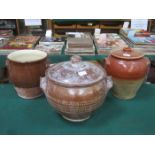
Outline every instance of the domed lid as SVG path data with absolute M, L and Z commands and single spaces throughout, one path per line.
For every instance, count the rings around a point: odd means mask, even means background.
M 67 86 L 84 86 L 92 84 L 97 82 L 101 80 L 105 77 L 106 77 L 106 73 L 103 68 L 98 65 L 94 63 L 85 61 L 81 61 L 81 57 L 76 55 L 74 56 L 72 56 L 70 61 L 63 62 L 58 64 L 54 65 L 47 70 L 47 75 L 49 79 L 57 83 Z
M 123 48 L 123 50 L 120 50 L 112 52 L 111 55 L 118 58 L 131 60 L 132 59 L 138 59 L 144 57 L 144 53 L 143 52 L 139 50 L 134 50 L 133 48 L 125 47 L 127 48 Z

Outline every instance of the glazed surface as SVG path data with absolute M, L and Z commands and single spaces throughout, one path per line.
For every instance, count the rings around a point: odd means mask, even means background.
M 103 103 L 107 93 L 107 85 L 105 81 L 103 79 L 102 81 L 90 86 L 84 87 L 65 87 L 57 84 L 49 80 L 48 79 L 47 84 L 48 84 L 45 91 L 46 96 L 50 104 L 60 113 L 65 116 L 69 118 L 75 119 L 88 117 L 91 113 L 91 112 L 95 110 Z
M 64 62 L 54 65 L 53 66 L 53 67 L 48 69 L 48 73 L 47 73 L 49 78 L 54 81 L 60 84 L 62 84 L 68 86 L 75 86 L 87 85 L 95 83 L 103 79 L 106 75 L 105 71 L 103 71 L 103 70 L 100 66 L 95 64 L 96 63 L 82 61 L 74 63 L 73 63 L 70 61 L 66 62 Z
M 150 63 L 148 59 L 147 58 L 143 58 L 132 60 L 128 60 L 112 57 L 114 56 L 109 56 L 106 60 L 105 64 L 105 68 L 108 74 L 114 77 L 122 79 L 128 79 L 132 80 L 139 79 L 145 77 L 149 69 L 149 63 Z
M 36 87 L 40 85 L 40 77 L 43 77 L 45 75 L 46 65 L 46 57 L 45 59 L 34 62 L 26 63 L 20 63 L 9 60 L 8 59 L 8 64 L 9 78 L 12 83 L 16 86 L 20 88 L 29 88 Z
M 140 88 L 143 83 L 145 79 L 144 78 L 135 80 L 126 80 L 115 78 L 113 78 L 113 87 L 112 91 L 113 95 L 120 99 L 131 99 L 135 97 L 136 95 L 136 94 Z

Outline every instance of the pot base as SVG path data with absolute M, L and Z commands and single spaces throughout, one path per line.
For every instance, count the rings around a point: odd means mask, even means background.
M 43 93 L 40 87 L 28 88 L 23 88 L 15 87 L 16 93 L 17 91 L 18 96 L 24 99 L 33 99 L 41 96 Z
M 128 100 L 132 99 L 137 95 L 135 94 L 131 96 L 132 95 L 128 96 L 129 95 L 123 96 L 118 96 L 112 92 L 113 96 L 114 96 L 119 99 L 124 100 Z
M 84 118 L 79 119 L 81 118 L 77 119 L 69 118 L 69 117 L 62 115 L 63 118 L 71 122 L 82 122 L 90 118 L 90 115 Z

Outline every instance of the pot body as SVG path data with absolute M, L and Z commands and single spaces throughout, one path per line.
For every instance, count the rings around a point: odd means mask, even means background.
M 103 80 L 96 83 L 92 85 L 81 87 L 67 87 L 54 82 L 47 78 L 41 81 L 42 88 L 43 88 L 48 101 L 50 105 L 54 107 L 64 118 L 70 121 L 76 122 L 83 121 L 87 119 L 88 119 L 92 112 L 102 105 L 104 101 L 108 91 L 112 86 L 112 81 L 110 78 L 106 80 L 108 81 Z
M 148 59 L 144 57 L 137 59 L 131 59 L 129 60 L 125 59 L 117 58 L 111 55 L 105 60 L 105 68 L 108 74 L 112 76 L 113 82 L 114 84 L 112 90 L 113 95 L 121 99 L 130 99 L 136 96 L 136 94 L 140 87 L 143 83 L 147 76 L 147 75 L 149 68 L 150 63 L 149 59 Z
M 8 64 L 9 78 L 12 83 L 16 86 L 20 88 L 29 88 L 36 87 L 40 85 L 40 77 L 43 77 L 45 75 L 46 65 L 46 59 L 45 59 L 34 62 L 29 62 L 21 63 L 9 60 L 8 59 Z
M 26 50 L 22 50 L 20 54 L 20 51 L 13 53 L 10 53 L 14 56 L 8 56 L 7 63 L 8 71 L 9 75 L 9 79 L 13 84 L 16 90 L 18 95 L 23 98 L 27 99 L 31 99 L 40 96 L 42 93 L 42 91 L 40 87 L 40 77 L 43 77 L 45 74 L 47 60 L 47 56 L 43 53 L 44 55 L 43 59 L 41 56 L 40 60 L 35 60 L 32 59 L 31 55 L 33 56 L 35 53 L 35 56 L 40 55 L 42 54 L 40 50 L 37 54 L 37 51 L 32 51 L 32 53 L 28 49 L 28 55 L 30 58 L 24 62 L 20 62 L 19 60 L 23 58 L 23 56 L 25 60 L 27 55 L 26 52 L 27 52 Z M 15 61 L 16 55 L 17 52 L 17 56 L 20 57 L 18 61 Z

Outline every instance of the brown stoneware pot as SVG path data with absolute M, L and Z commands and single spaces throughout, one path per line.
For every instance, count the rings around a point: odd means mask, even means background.
M 136 96 L 136 94 L 142 84 L 146 78 L 149 70 L 150 63 L 149 59 L 144 57 L 144 55 L 142 51 L 129 48 L 125 48 L 122 50 L 116 51 L 111 53 L 105 60 L 105 68 L 109 76 L 110 75 L 111 75 L 113 80 L 113 86 L 112 91 L 113 95 L 121 99 L 130 99 Z
M 67 120 L 76 122 L 83 121 L 89 118 L 92 112 L 102 105 L 109 89 L 112 87 L 112 81 L 110 77 L 107 77 L 107 75 L 105 71 L 101 66 L 94 63 L 85 61 L 81 61 L 81 57 L 77 56 L 72 56 L 70 61 L 68 61 L 56 64 L 48 68 L 46 72 L 46 76 L 43 78 L 41 78 L 41 88 L 43 89 L 49 103 L 51 105 Z
M 7 63 L 9 74 L 9 78 L 10 80 L 14 85 L 18 95 L 23 98 L 28 99 L 36 98 L 42 94 L 42 91 L 40 87 L 40 77 L 43 77 L 45 74 L 47 58 L 47 54 L 44 52 L 37 50 L 21 50 L 19 51 L 15 51 L 8 55 L 7 59 Z

